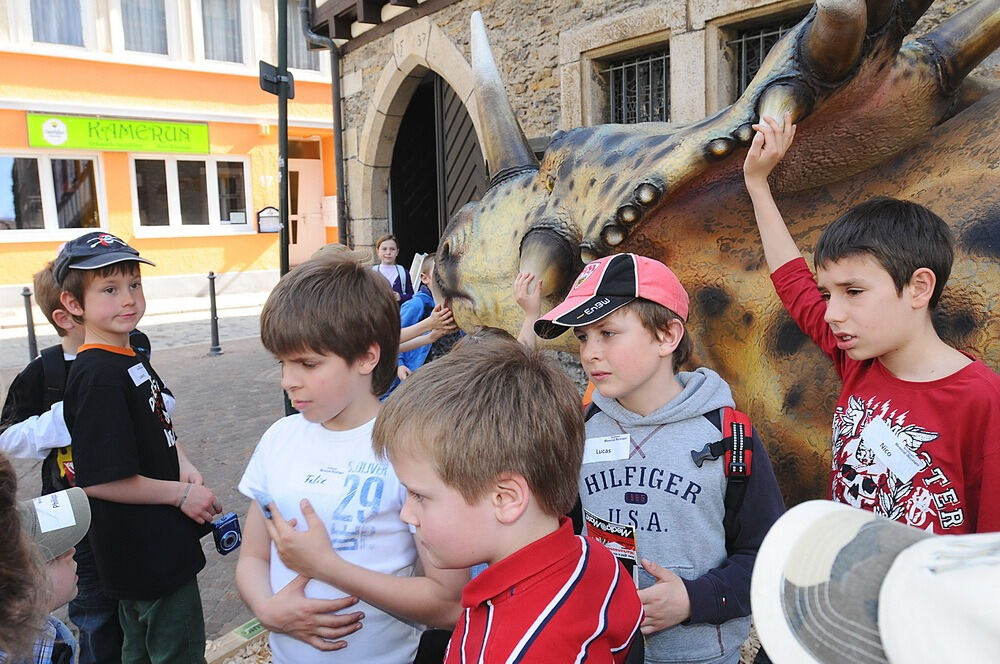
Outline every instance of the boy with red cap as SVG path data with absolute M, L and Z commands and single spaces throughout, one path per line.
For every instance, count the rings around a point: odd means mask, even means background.
M 534 323 L 536 335 L 551 339 L 571 329 L 579 340 L 581 365 L 596 388 L 586 415 L 586 439 L 579 491 L 588 531 L 603 530 L 621 551 L 622 532 L 631 538 L 645 618 L 640 629 L 646 636 L 645 662 L 698 662 L 708 664 L 738 662 L 740 646 L 749 635 L 750 579 L 758 547 L 770 526 L 785 509 L 765 448 L 746 417 L 736 411 L 729 387 L 718 374 L 707 368 L 677 373 L 691 355 L 692 343 L 685 329 L 689 308 L 688 295 L 673 272 L 659 261 L 632 254 L 617 254 L 587 264 L 564 301 Z

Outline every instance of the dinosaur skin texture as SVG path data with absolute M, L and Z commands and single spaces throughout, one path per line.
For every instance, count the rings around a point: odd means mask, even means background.
M 516 332 L 523 317 L 510 288 L 519 270 L 543 276 L 543 311 L 559 303 L 586 260 L 625 250 L 658 258 L 674 269 L 692 297 L 688 329 L 695 341 L 694 363 L 714 368 L 731 384 L 738 406 L 750 414 L 763 437 L 789 505 L 827 494 L 832 417 L 840 385 L 831 365 L 787 316 L 771 287 L 741 169 L 756 118 L 790 111 L 799 127 L 794 145 L 772 177 L 772 188 L 792 233 L 809 263 L 820 230 L 849 207 L 879 194 L 913 200 L 932 208 L 951 225 L 956 239 L 956 264 L 934 318 L 944 339 L 1000 367 L 1000 178 L 1000 92 L 967 74 L 1000 44 L 1000 0 L 980 0 L 924 36 L 903 45 L 904 36 L 931 3 L 927 0 L 823 0 L 774 48 L 745 93 L 733 105 L 691 126 L 656 123 L 594 126 L 556 133 L 539 164 L 528 148 L 499 79 L 479 16 L 473 15 L 473 58 L 484 147 L 493 183 L 482 199 L 461 209 L 451 221 L 439 245 L 437 280 L 463 329 L 489 324 Z M 540 346 L 576 352 L 576 339 L 567 334 Z

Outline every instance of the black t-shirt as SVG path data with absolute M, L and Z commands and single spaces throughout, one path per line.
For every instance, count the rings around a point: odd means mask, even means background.
M 131 349 L 92 345 L 83 347 L 71 369 L 64 399 L 64 413 L 73 442 L 77 486 L 87 487 L 140 475 L 154 479 L 178 481 L 179 469 L 173 427 L 163 403 L 162 382 L 143 354 L 136 355 Z M 109 596 L 121 599 L 156 599 L 172 593 L 204 567 L 205 561 L 199 540 L 205 530 L 172 505 L 133 505 L 90 498 L 92 517 L 90 538 L 103 588 Z

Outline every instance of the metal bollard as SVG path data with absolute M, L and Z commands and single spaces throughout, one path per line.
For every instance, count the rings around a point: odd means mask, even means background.
M 211 323 L 211 345 L 209 351 L 209 356 L 215 356 L 223 354 L 220 344 L 219 338 L 217 308 L 216 306 L 215 275 L 213 271 L 208 272 L 209 286 Z
M 21 294 L 24 299 L 26 318 L 28 341 L 29 362 L 38 356 L 37 341 L 34 328 L 31 300 L 32 292 L 28 287 L 24 287 Z

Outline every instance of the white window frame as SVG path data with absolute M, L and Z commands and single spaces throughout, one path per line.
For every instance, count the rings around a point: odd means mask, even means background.
M 134 51 L 126 49 L 125 40 L 122 7 L 122 0 L 109 0 L 109 7 L 111 47 L 113 53 L 122 54 L 127 54 L 131 57 L 148 58 L 159 61 L 179 59 L 181 50 L 180 43 L 180 26 L 178 8 L 178 0 L 164 0 L 167 44 L 167 55 L 145 51 Z
M 27 149 L 16 150 L 0 149 L 0 157 L 28 158 L 37 159 L 44 228 L 37 229 L 0 230 L 0 243 L 67 241 L 89 232 L 108 229 L 108 219 L 103 162 L 99 153 L 73 150 L 59 151 L 43 151 Z M 95 186 L 100 226 L 96 228 L 59 228 L 51 164 L 52 159 L 86 159 L 95 162 Z
M 202 0 L 190 0 L 190 11 L 192 42 L 195 62 L 202 63 L 228 68 L 245 68 L 256 62 L 254 7 L 259 3 L 255 0 L 237 0 L 240 11 L 241 42 L 243 61 L 237 62 L 209 59 L 205 58 L 204 39 L 204 29 L 202 17 Z
M 98 46 L 96 0 L 79 0 L 80 6 L 83 46 L 34 41 L 32 25 L 31 6 L 30 0 L 8 0 L 8 17 L 10 33 L 12 43 L 18 43 L 28 47 L 33 51 L 42 51 L 47 54 L 56 56 L 65 55 L 72 57 L 78 56 L 81 51 L 95 51 Z
M 129 153 L 130 188 L 133 216 L 134 237 L 141 238 L 198 236 L 251 234 L 256 232 L 252 199 L 252 182 L 249 157 L 234 155 L 166 155 L 162 153 Z M 142 226 L 140 220 L 135 160 L 152 160 L 165 162 L 166 174 L 168 213 L 168 226 Z M 209 217 L 208 224 L 182 224 L 177 165 L 179 161 L 203 161 L 206 165 L 206 191 Z M 217 166 L 218 162 L 238 162 L 243 164 L 246 224 L 223 224 L 220 215 Z

